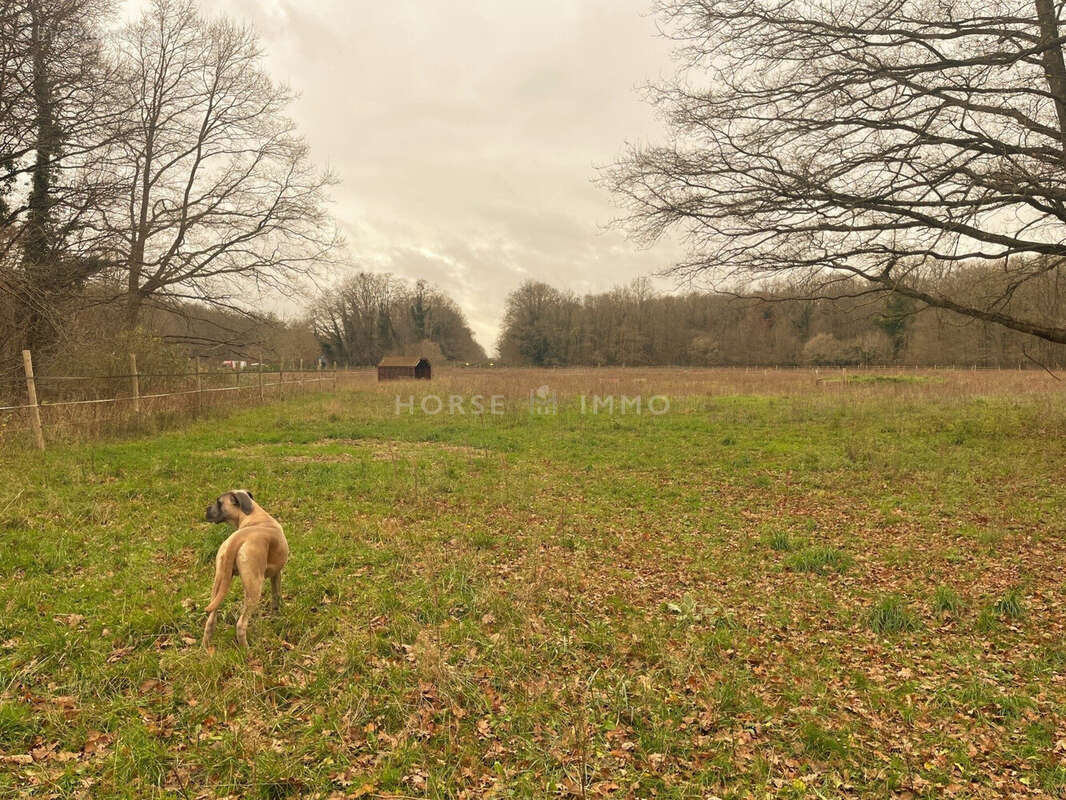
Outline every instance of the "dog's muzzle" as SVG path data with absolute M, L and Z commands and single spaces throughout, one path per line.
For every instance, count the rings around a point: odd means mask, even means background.
M 206 521 L 213 523 L 218 523 L 224 520 L 217 504 L 212 504 L 207 507 L 205 517 Z

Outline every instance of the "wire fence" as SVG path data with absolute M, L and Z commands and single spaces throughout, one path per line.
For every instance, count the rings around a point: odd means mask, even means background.
M 33 445 L 42 450 L 50 443 L 68 438 L 88 438 L 125 429 L 138 430 L 158 430 L 179 419 L 203 417 L 218 409 L 265 403 L 306 393 L 333 391 L 343 384 L 372 377 L 371 371 L 319 367 L 315 369 L 258 364 L 222 369 L 202 369 L 198 358 L 195 370 L 182 372 L 138 372 L 135 357 L 131 354 L 129 371 L 121 374 L 93 375 L 35 375 L 31 352 L 24 351 L 24 388 L 20 395 L 10 390 L 0 398 L 0 443 L 6 446 Z

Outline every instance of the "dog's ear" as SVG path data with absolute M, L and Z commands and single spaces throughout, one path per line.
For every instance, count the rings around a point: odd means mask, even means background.
M 242 490 L 239 490 L 231 493 L 235 503 L 238 504 L 241 510 L 245 514 L 250 514 L 253 510 L 252 498 L 250 493 Z

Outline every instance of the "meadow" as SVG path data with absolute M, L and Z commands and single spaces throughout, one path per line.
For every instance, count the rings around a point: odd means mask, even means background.
M 301 396 L 250 409 L 218 409 L 202 420 L 92 440 L 53 442 L 43 454 L 14 444 L 0 452 L 0 797 L 139 798 L 569 797 L 764 798 L 1062 797 L 1066 792 L 1066 643 L 1064 636 L 1066 385 L 1041 372 L 730 370 L 447 370 L 431 383 L 374 384 L 370 374 L 345 380 L 337 393 Z M 210 652 L 199 646 L 216 549 L 229 531 L 203 522 L 203 508 L 224 490 L 245 487 L 283 523 L 293 553 L 283 577 L 283 608 L 255 618 L 244 653 L 233 635 L 241 588 L 235 580 Z M 639 415 L 632 405 L 590 413 L 590 396 L 645 398 Z M 502 396 L 499 413 L 472 413 L 472 396 Z M 442 397 L 442 413 L 424 413 L 426 394 Z M 669 398 L 665 413 L 648 413 L 651 396 Z M 464 398 L 463 413 L 446 413 L 451 395 Z

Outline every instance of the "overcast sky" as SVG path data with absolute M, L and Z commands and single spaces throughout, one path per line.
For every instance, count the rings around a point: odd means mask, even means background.
M 480 343 L 493 353 L 507 293 L 531 277 L 581 293 L 606 289 L 667 267 L 678 254 L 670 243 L 643 250 L 606 225 L 619 212 L 607 190 L 593 184 L 597 167 L 618 157 L 625 142 L 661 139 L 661 123 L 640 95 L 640 86 L 671 71 L 669 43 L 658 36 L 648 0 L 214 0 L 204 8 L 251 21 L 262 37 L 271 74 L 302 94 L 293 112 L 319 163 L 329 165 L 339 177 L 334 213 L 346 236 L 353 271 L 360 268 L 429 280 L 449 292 L 463 308 Z

